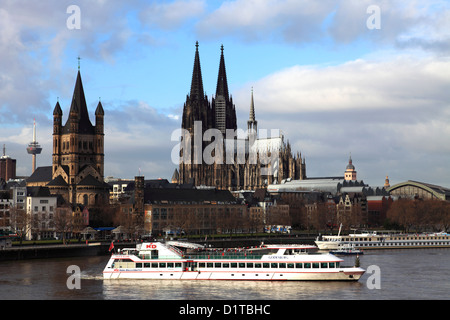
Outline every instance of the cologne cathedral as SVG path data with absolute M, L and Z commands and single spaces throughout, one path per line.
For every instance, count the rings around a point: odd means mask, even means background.
M 305 162 L 298 152 L 295 156 L 291 150 L 290 144 L 285 142 L 282 134 L 263 138 L 258 136 L 258 132 L 252 89 L 250 107 L 250 114 L 245 137 L 228 137 L 228 132 L 237 132 L 236 108 L 229 93 L 228 88 L 223 45 L 221 51 L 218 76 L 215 96 L 210 101 L 204 91 L 202 77 L 199 52 L 197 41 L 190 92 L 184 104 L 181 128 L 185 135 L 181 137 L 179 170 L 175 170 L 172 181 L 182 184 L 190 183 L 198 187 L 205 186 L 231 190 L 252 190 L 281 182 L 285 179 L 301 180 L 306 178 Z M 220 140 L 220 149 L 216 138 L 211 152 L 207 149 L 211 147 L 211 143 L 204 136 L 211 129 L 216 129 L 215 132 L 220 132 L 225 138 Z M 213 156 L 214 162 L 206 161 L 204 157 L 205 151 Z M 196 131 L 203 139 L 195 138 Z M 227 161 L 224 160 L 226 153 Z

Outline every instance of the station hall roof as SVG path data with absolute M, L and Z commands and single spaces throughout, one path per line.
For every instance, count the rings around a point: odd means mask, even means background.
M 450 200 L 450 189 L 448 188 L 432 184 L 416 181 L 412 180 L 408 180 L 408 181 L 396 184 L 387 189 L 388 192 L 392 192 L 399 189 L 410 186 L 416 187 L 426 191 L 433 195 L 435 197 L 444 200 Z

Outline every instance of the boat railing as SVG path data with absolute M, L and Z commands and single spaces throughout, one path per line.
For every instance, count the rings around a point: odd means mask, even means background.
M 162 255 L 155 256 L 147 255 L 138 255 L 137 257 L 143 260 L 155 260 L 176 259 L 182 259 L 182 257 L 178 257 L 173 255 L 162 256 Z
M 182 249 L 181 251 L 179 248 L 169 245 L 168 248 L 173 252 L 181 256 L 183 255 Z
M 238 253 L 220 253 L 216 252 L 210 253 L 205 252 L 199 253 L 184 253 L 180 252 L 179 258 L 190 259 L 217 259 L 221 260 L 230 259 L 236 259 L 240 260 L 247 259 L 262 259 L 263 254 Z M 146 260 L 170 259 L 178 258 L 172 255 L 166 256 L 159 255 L 155 256 L 151 256 L 150 254 L 140 254 L 137 256 L 141 259 Z
M 242 260 L 249 259 L 261 259 L 263 255 L 259 254 L 253 254 L 233 253 L 229 253 L 219 254 L 215 253 L 213 254 L 204 254 L 186 255 L 185 258 L 200 259 L 212 259 L 216 260 L 237 259 Z

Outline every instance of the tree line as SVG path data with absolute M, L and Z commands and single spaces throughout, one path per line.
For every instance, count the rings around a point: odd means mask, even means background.
M 385 225 L 388 227 L 392 227 L 403 230 L 407 232 L 443 231 L 447 232 L 450 228 L 450 202 L 446 201 L 430 200 L 424 200 L 398 199 L 400 200 L 394 201 L 387 212 L 387 220 Z

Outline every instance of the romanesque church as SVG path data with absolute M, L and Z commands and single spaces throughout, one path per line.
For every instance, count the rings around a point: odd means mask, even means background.
M 55 105 L 53 113 L 53 137 L 52 166 L 38 167 L 27 180 L 27 187 L 48 187 L 51 194 L 61 196 L 67 204 L 80 204 L 86 206 L 92 206 L 101 205 L 109 201 L 109 186 L 104 181 L 104 111 L 100 101 L 95 111 L 95 126 L 90 120 L 83 87 L 80 70 L 78 71 L 67 121 L 63 124 L 62 120 L 63 114 L 59 101 Z
M 61 194 L 67 202 L 88 205 L 98 205 L 108 201 L 108 186 L 104 181 L 104 111 L 100 101 L 95 111 L 95 126 L 90 121 L 81 77 L 80 70 L 78 70 L 73 96 L 66 124 L 62 124 L 63 113 L 58 101 L 53 112 L 53 147 L 51 176 L 52 180 L 47 184 L 52 194 Z
M 289 178 L 298 180 L 306 179 L 305 162 L 298 152 L 295 156 L 291 150 L 290 144 L 284 141 L 284 137 L 281 133 L 275 137 L 270 136 L 262 138 L 258 137 L 258 131 L 252 90 L 250 102 L 250 115 L 247 123 L 248 127 L 244 138 L 236 136 L 230 139 L 226 134 L 227 130 L 237 130 L 236 109 L 228 89 L 223 46 L 221 48 L 218 76 L 215 95 L 210 101 L 204 91 L 203 85 L 198 41 L 196 47 L 190 92 L 184 104 L 181 128 L 185 132 L 190 133 L 185 137 L 181 137 L 179 170 L 175 169 L 172 181 L 183 184 L 191 183 L 197 186 L 211 186 L 219 189 L 238 190 L 254 190 Z M 207 162 L 203 157 L 199 160 L 196 148 L 201 147 L 201 156 L 210 142 L 201 140 L 201 142 L 196 141 L 194 136 L 195 130 L 201 130 L 201 137 L 210 129 L 217 129 L 223 134 L 222 159 L 226 157 L 227 151 L 233 155 L 233 161 L 221 161 Z M 187 150 L 193 151 L 188 155 L 182 153 Z M 215 157 L 217 152 L 215 148 L 212 152 Z

